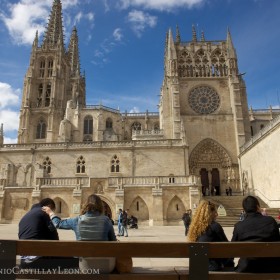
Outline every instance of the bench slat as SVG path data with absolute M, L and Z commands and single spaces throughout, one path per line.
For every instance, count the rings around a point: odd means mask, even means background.
M 172 247 L 169 243 L 158 242 L 160 243 L 149 242 L 145 242 L 143 247 L 143 242 L 133 242 L 133 246 L 131 242 L 109 242 L 65 241 L 55 241 L 23 240 L 19 240 L 17 243 L 17 255 L 35 255 L 39 256 L 43 254 L 45 256 L 62 256 L 105 257 L 125 256 L 142 257 L 146 257 L 153 258 L 151 257 L 170 258 L 181 258 L 189 256 L 189 249 L 186 243 L 172 243 Z

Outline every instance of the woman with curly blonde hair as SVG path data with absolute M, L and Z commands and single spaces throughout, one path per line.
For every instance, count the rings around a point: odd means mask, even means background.
M 187 240 L 191 242 L 227 242 L 228 240 L 221 225 L 215 221 L 218 216 L 217 209 L 215 205 L 209 201 L 202 200 L 197 208 L 190 225 L 187 237 Z M 225 267 L 234 267 L 233 259 L 209 259 L 209 270 L 212 271 L 221 270 Z

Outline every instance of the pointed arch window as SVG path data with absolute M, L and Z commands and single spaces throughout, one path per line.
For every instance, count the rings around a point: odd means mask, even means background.
M 37 125 L 36 134 L 36 139 L 45 139 L 46 137 L 46 126 L 47 128 L 45 121 L 42 119 L 40 119 Z
M 46 107 L 50 106 L 51 94 L 51 83 L 48 83 L 47 85 L 45 99 L 45 107 Z
M 114 155 L 111 161 L 111 172 L 120 172 L 120 161 L 117 155 Z
M 93 132 L 93 120 L 92 116 L 86 116 L 84 119 L 84 135 L 88 134 L 92 134 Z
M 76 164 L 76 173 L 85 173 L 86 164 L 85 160 L 83 156 L 80 156 L 77 161 Z
M 111 118 L 107 118 L 106 121 L 106 129 L 112 129 L 113 127 L 113 122 Z
M 39 84 L 38 91 L 37 103 L 37 107 L 41 107 L 42 106 L 42 102 L 43 88 L 43 84 Z
M 40 62 L 39 69 L 39 77 L 42 78 L 44 77 L 45 71 L 45 61 L 43 58 Z
M 48 175 L 49 174 L 51 173 L 51 165 L 52 165 L 51 161 L 49 157 L 46 157 L 44 161 L 43 162 L 43 167 L 46 171 Z
M 53 61 L 54 60 L 50 59 L 48 61 L 48 77 L 52 77 L 53 69 Z

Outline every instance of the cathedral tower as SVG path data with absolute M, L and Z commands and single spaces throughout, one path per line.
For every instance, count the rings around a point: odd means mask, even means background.
M 62 9 L 60 0 L 54 0 L 49 20 L 41 46 L 39 44 L 38 31 L 33 42 L 29 68 L 25 76 L 23 90 L 22 103 L 20 113 L 20 120 L 18 138 L 18 143 L 47 142 L 56 142 L 58 138 L 60 122 L 63 120 L 68 100 L 72 100 L 73 106 L 81 105 L 85 106 L 85 77 L 80 74 L 80 66 L 78 44 L 78 37 L 76 28 L 73 29 L 68 49 L 65 49 L 62 19 Z
M 206 39 L 203 31 L 199 37 L 193 25 L 192 30 L 192 41 L 182 42 L 178 26 L 176 32 L 176 38 L 174 43 L 172 33 L 169 29 L 166 40 L 164 70 L 164 75 L 159 108 L 161 125 L 166 139 L 181 139 L 188 149 L 187 160 L 189 164 L 189 170 L 191 174 L 201 175 L 202 185 L 209 187 L 224 185 L 233 180 L 237 185 L 238 171 L 238 159 L 239 149 L 250 137 L 250 130 L 247 99 L 245 82 L 238 70 L 237 57 L 229 30 L 226 40 L 212 41 Z

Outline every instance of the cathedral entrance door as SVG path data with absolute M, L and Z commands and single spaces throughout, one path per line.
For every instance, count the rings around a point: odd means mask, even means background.
M 219 170 L 217 168 L 213 168 L 211 174 L 212 172 L 212 186 L 214 187 L 215 191 L 215 195 L 219 195 L 221 194 L 220 191 L 220 179 Z
M 202 192 L 203 196 L 208 195 L 210 194 L 209 183 L 208 172 L 206 168 L 202 168 L 200 171 L 201 180 L 202 188 Z

